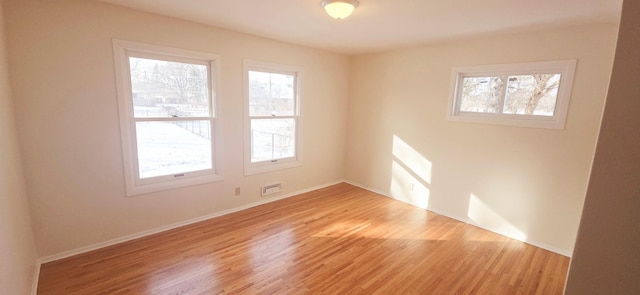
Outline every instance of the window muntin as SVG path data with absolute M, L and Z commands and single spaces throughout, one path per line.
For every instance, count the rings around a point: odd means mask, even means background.
M 457 68 L 453 70 L 454 89 L 450 102 L 449 120 L 475 122 L 558 129 L 564 128 L 576 62 L 574 60 L 548 62 Z
M 245 104 L 246 114 L 245 135 L 247 142 L 245 149 L 245 174 L 253 174 L 300 165 L 299 131 L 299 89 L 302 72 L 299 68 L 277 65 L 245 60 Z
M 215 147 L 215 119 L 214 102 L 218 56 L 211 54 L 163 47 L 126 41 L 114 40 L 114 52 L 116 63 L 118 90 L 127 190 L 127 195 L 132 195 L 203 183 L 222 179 L 216 174 Z

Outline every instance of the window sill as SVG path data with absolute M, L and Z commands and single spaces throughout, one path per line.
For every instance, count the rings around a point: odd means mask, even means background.
M 224 180 L 224 178 L 216 174 L 209 174 L 205 175 L 197 176 L 179 180 L 158 182 L 156 183 L 133 185 L 135 186 L 127 186 L 126 191 L 127 196 L 132 196 L 167 190 L 180 188 L 190 186 L 208 183 L 212 182 L 216 182 Z
M 531 116 L 515 115 L 511 116 L 505 115 L 491 115 L 467 113 L 463 114 L 457 113 L 459 114 L 452 114 L 447 117 L 448 122 L 449 121 L 476 123 L 520 127 L 551 129 L 561 130 L 565 128 L 565 122 L 562 117 L 553 117 Z
M 273 164 L 269 164 L 257 166 L 251 166 L 245 165 L 245 169 L 244 174 L 245 176 L 259 174 L 269 172 L 286 169 L 291 168 L 298 167 L 302 165 L 301 161 L 291 161 L 287 162 Z

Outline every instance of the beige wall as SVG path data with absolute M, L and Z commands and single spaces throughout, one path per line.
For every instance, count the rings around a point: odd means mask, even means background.
M 622 17 L 613 70 L 598 142 L 576 245 L 569 272 L 565 294 L 640 294 L 640 117 L 637 112 L 640 108 L 640 31 L 640 1 L 624 1 Z
M 461 220 L 465 220 L 504 234 L 568 255 L 572 253 L 583 202 L 601 114 L 611 69 L 616 36 L 616 24 L 605 24 L 556 31 L 488 37 L 436 44 L 356 57 L 352 61 L 349 107 L 346 179 L 394 197 Z M 552 60 L 578 59 L 573 91 L 565 130 L 536 129 L 446 121 L 447 103 L 450 97 L 451 67 Z
M 9 75 L 6 50 L 5 21 L 3 10 L 4 3 L 0 0 L 0 293 L 7 294 L 30 294 L 32 285 L 35 268 L 36 252 L 33 234 L 31 227 L 30 217 L 21 161 L 21 156 L 15 126 L 12 97 L 9 84 Z
M 25 174 L 31 203 L 35 235 L 40 256 L 47 256 L 260 201 L 259 187 L 268 182 L 282 180 L 286 194 L 343 179 L 347 96 L 349 62 L 347 57 L 160 16 L 138 12 L 92 1 L 69 1 L 9 0 L 7 7 L 11 66 L 20 138 L 23 147 Z M 217 103 L 223 150 L 219 154 L 224 181 L 126 198 L 123 171 L 112 45 L 113 38 L 215 53 L 222 56 L 222 89 Z M 242 58 L 303 67 L 305 80 L 302 96 L 302 123 L 304 158 L 302 167 L 247 177 L 243 177 L 242 134 Z M 241 187 L 242 195 L 234 197 L 234 187 Z
M 273 181 L 283 181 L 286 194 L 345 178 L 391 196 L 568 255 L 572 252 L 611 67 L 616 35 L 616 24 L 595 25 L 557 31 L 487 37 L 435 44 L 352 58 L 259 38 L 170 18 L 143 13 L 91 1 L 5 0 L 6 4 L 13 87 L 26 182 L 31 204 L 34 230 L 40 258 L 264 200 L 258 195 L 260 185 Z M 221 182 L 132 197 L 125 197 L 111 38 L 211 52 L 222 56 L 222 86 L 218 108 L 223 140 Z M 579 59 L 566 130 L 552 130 L 452 122 L 445 120 L 452 67 L 572 58 Z M 304 67 L 303 118 L 304 166 L 245 178 L 242 172 L 242 57 Z M 241 196 L 233 197 L 234 187 L 241 187 Z

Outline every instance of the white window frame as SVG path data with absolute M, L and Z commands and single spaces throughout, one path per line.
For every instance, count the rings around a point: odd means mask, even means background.
M 451 93 L 448 105 L 447 120 L 454 121 L 496 124 L 502 125 L 554 129 L 564 129 L 571 95 L 577 60 L 563 60 L 509 64 L 463 67 L 455 67 L 452 71 L 452 78 Z M 462 82 L 465 77 L 488 77 L 499 76 L 532 75 L 536 74 L 561 74 L 561 78 L 553 116 L 494 113 L 466 112 L 460 111 Z
M 216 172 L 219 170 L 216 152 L 220 150 L 220 144 L 216 137 L 218 126 L 216 113 L 217 109 L 215 105 L 216 95 L 220 90 L 220 56 L 215 54 L 167 47 L 114 39 L 113 44 L 118 102 L 126 191 L 127 196 L 130 196 L 212 182 L 224 179 Z M 154 59 L 162 59 L 180 62 L 188 62 L 207 65 L 209 69 L 210 105 L 210 116 L 205 117 L 183 118 L 179 119 L 200 120 L 210 120 L 211 130 L 212 152 L 211 150 L 212 169 L 141 179 L 139 175 L 138 162 L 136 128 L 136 122 L 153 121 L 160 121 L 155 119 L 135 118 L 134 113 L 129 57 L 138 57 Z
M 301 94 L 303 78 L 303 68 L 294 66 L 290 66 L 247 59 L 243 59 L 244 118 L 244 175 L 251 175 L 295 167 L 302 165 L 302 147 Z M 295 105 L 293 116 L 280 116 L 280 118 L 293 118 L 295 122 L 295 136 L 296 140 L 295 145 L 295 152 L 293 157 L 279 159 L 275 160 L 251 163 L 251 118 L 260 119 L 260 116 L 250 117 L 249 84 L 249 71 L 253 70 L 272 73 L 277 73 L 290 75 L 294 75 L 295 91 L 294 95 Z

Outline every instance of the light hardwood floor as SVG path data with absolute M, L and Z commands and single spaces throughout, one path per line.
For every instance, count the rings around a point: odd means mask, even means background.
M 42 265 L 37 294 L 562 294 L 569 258 L 430 212 L 345 184 L 334 186 L 143 238 Z

